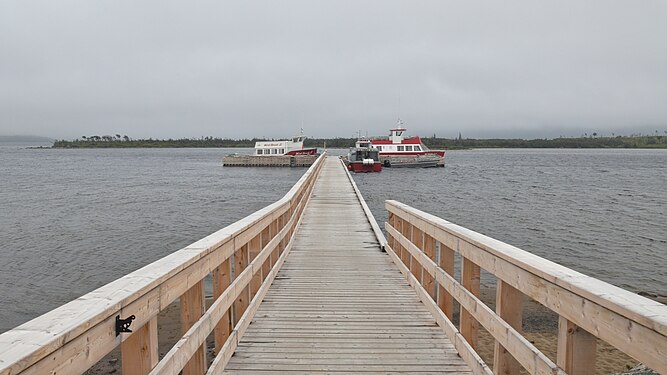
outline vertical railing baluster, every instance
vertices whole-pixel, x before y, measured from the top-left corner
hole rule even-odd
[[[439,266],[448,274],[454,278],[455,273],[455,251],[440,242],[439,251]],[[453,320],[454,310],[454,299],[452,295],[439,285],[438,305],[451,322]]]
[[[147,375],[157,364],[159,359],[157,325],[157,316],[155,316],[140,328],[134,332],[121,343],[122,371],[122,375]]]
[[[234,315],[234,327],[238,323],[246,309],[249,303],[249,288],[247,285],[240,293],[238,297],[234,303],[235,314]],[[236,251],[234,258],[235,258],[235,270],[234,268],[236,278],[245,270],[248,264],[248,244],[245,244]]]
[[[423,233],[424,252],[426,256],[430,258],[431,260],[436,261],[436,242],[434,238],[430,236],[425,233]],[[436,300],[437,294],[437,290],[436,285],[434,282],[434,278],[428,272],[424,271],[423,274],[423,283],[424,287],[434,300]]]
[[[498,278],[496,290],[496,313],[506,322],[520,333],[522,332],[523,300],[523,294],[518,290]],[[511,375],[520,373],[521,366],[518,361],[496,340],[494,350],[494,359],[493,370],[495,374],[501,375]]]
[[[230,259],[227,259],[219,266],[215,268],[212,274],[213,282],[213,297],[216,301],[228,287],[232,281],[231,264]],[[228,338],[232,330],[231,312],[227,310],[216,327],[214,332],[215,342],[215,354],[219,353],[222,347]]]
[[[422,231],[414,225],[411,225],[411,229],[409,239],[422,253],[424,248],[423,245],[423,238]],[[423,286],[423,268],[418,260],[411,256],[411,271],[417,279]]]
[[[181,317],[181,333],[184,335],[199,319],[203,315],[205,311],[204,291],[203,280],[198,282],[194,285],[180,297]],[[203,375],[206,371],[206,349],[204,343],[195,353],[187,363],[183,369],[183,375]]]
[[[596,373],[595,361],[597,346],[597,342],[595,337],[583,329],[562,316],[559,316],[558,346],[557,357],[557,365],[565,371],[569,375],[591,375]]]
[[[480,292],[480,267],[465,257],[462,257],[462,263],[461,282],[462,286],[479,298]],[[476,319],[461,306],[460,311],[460,332],[473,349],[477,349],[478,329],[479,324]]]

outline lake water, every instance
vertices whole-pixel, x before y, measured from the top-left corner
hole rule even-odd
[[[222,168],[222,156],[240,150],[216,149],[146,149],[36,150],[0,144],[0,332],[5,331],[164,256],[281,198],[306,169],[272,168]],[[384,199],[396,199],[456,223],[507,242],[577,270],[631,290],[667,295],[667,217],[667,150],[476,150],[447,152],[447,167],[436,169],[385,169],[380,174],[359,174],[354,177],[379,222],[385,221]]]

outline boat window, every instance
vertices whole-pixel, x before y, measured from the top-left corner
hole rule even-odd
[[[405,146],[406,151],[412,151],[412,147],[410,144],[409,146]]]
[[[271,149],[271,153],[273,154],[277,154],[277,149]]]
[[[256,152],[257,155],[262,155],[263,151],[262,149],[257,149]]]
[[[397,137],[398,136],[401,136],[402,134],[402,132],[398,131],[400,132],[396,132]]]
[[[374,146],[376,147],[378,151],[382,151],[382,146]]]
[[[414,151],[421,151],[421,150],[420,146],[416,145],[414,147]]]
[[[397,150],[400,151],[404,151],[404,146],[397,146]]]
[[[278,153],[283,154],[285,153],[284,149],[280,149],[280,152]]]

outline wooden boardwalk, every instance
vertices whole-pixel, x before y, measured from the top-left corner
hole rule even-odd
[[[373,373],[512,375],[521,373],[521,367],[529,374],[592,375],[600,372],[596,365],[597,342],[603,341],[662,374],[667,374],[667,306],[582,274],[397,201],[387,200],[386,240],[353,181],[337,158],[321,155],[282,199],[173,253],[5,333],[0,334],[0,375],[82,374],[91,367],[104,362],[120,346],[121,361],[113,354],[116,368],[126,375],[312,374]],[[558,316],[556,359],[540,351],[522,332],[524,298],[543,305]],[[158,316],[179,299],[182,337],[165,353],[160,353],[159,336],[169,333],[159,329]],[[496,278],[496,311],[480,300],[480,274],[483,270]],[[495,339],[492,363],[486,363],[475,350],[481,327]],[[212,277],[214,302],[207,309],[204,303],[205,278]],[[213,336],[215,345],[213,362],[206,355],[206,341]],[[455,302],[459,309],[459,323],[453,325]],[[455,272],[456,257],[461,259],[460,275]]]
[[[343,167],[338,158],[328,157],[296,235],[294,246],[226,368],[227,374],[312,373],[401,373],[466,374],[470,371],[434,319],[386,253],[382,251]]]

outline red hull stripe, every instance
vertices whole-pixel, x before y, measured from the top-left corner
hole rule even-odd
[[[365,165],[361,163],[353,163],[349,164],[349,166],[352,171],[357,173],[372,172],[380,172],[383,166],[379,163],[375,163],[371,165]]]
[[[317,153],[317,149],[315,147],[314,149],[310,149],[294,150],[287,153],[285,155],[293,156],[300,155],[314,155]]]

